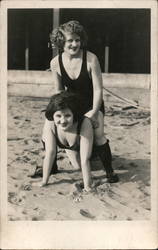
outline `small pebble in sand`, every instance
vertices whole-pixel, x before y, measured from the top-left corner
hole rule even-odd
[[[35,216],[33,216],[32,219],[32,221],[38,221],[39,219]]]
[[[133,180],[136,176],[137,178],[137,175],[133,175],[130,179]]]
[[[125,220],[132,221],[132,218],[131,217],[127,217],[127,219]]]
[[[21,188],[21,189],[26,191],[30,191],[32,188],[31,184],[23,184]]]
[[[34,208],[32,209],[34,210],[38,210],[40,208],[36,207]]]
[[[96,217],[94,216],[86,209],[80,209],[80,214],[85,217],[92,219],[93,219]]]
[[[23,209],[22,214],[26,215],[28,213],[26,212],[28,211],[24,210]]]
[[[59,191],[58,194],[63,195],[65,195],[63,192]]]

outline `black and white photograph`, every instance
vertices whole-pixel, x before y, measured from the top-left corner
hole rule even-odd
[[[102,230],[99,236],[102,240],[92,245],[92,249],[97,248],[117,249],[118,239],[114,242],[107,226],[114,228],[114,235],[124,223],[128,226],[124,235],[130,230],[132,235],[127,244],[120,243],[121,247],[125,246],[131,249],[149,248],[156,245],[156,229],[143,244],[142,235],[136,242],[132,241],[134,233],[131,228],[137,224],[138,234],[144,230],[146,235],[152,228],[153,217],[157,220],[155,209],[158,203],[154,200],[156,193],[156,183],[154,179],[157,175],[156,163],[157,159],[157,99],[156,60],[153,45],[156,45],[156,22],[153,16],[156,1],[146,1],[131,5],[131,1],[124,1],[124,5],[117,1],[111,5],[105,1],[100,5],[85,1],[85,6],[69,0],[67,5],[51,1],[32,1],[32,5],[28,3],[20,4],[8,1],[13,3],[2,6],[5,10],[1,16],[5,21],[5,27],[2,34],[6,37],[6,45],[2,37],[3,52],[1,51],[3,62],[1,93],[3,105],[1,109],[1,129],[2,133],[1,147],[3,180],[5,179],[5,195],[6,199],[5,222],[17,225],[20,231],[20,223],[29,223],[26,235],[31,227],[36,231],[34,223],[45,223],[43,228],[47,227],[47,223],[57,223],[57,231],[60,235],[60,223],[64,224],[65,231],[70,226],[72,232],[73,223],[84,223],[84,229],[80,225],[81,235],[80,242],[86,230],[85,243],[81,242],[81,249],[90,248],[86,235],[90,230],[89,238],[95,237],[95,230]],[[80,245],[76,246],[73,238],[64,245],[58,240],[53,239],[54,245],[49,244],[49,240],[43,248],[60,248],[79,249]],[[35,244],[24,243],[24,246],[17,244],[18,248],[34,248]],[[111,236],[111,242],[104,234],[104,230]],[[10,246],[6,238],[3,245]],[[120,230],[118,238],[124,238]],[[54,234],[55,228],[48,232]],[[154,43],[151,35],[155,36]],[[145,228],[149,222],[149,229]]]

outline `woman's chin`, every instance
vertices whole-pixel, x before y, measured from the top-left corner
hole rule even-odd
[[[60,126],[60,129],[64,131],[67,131],[71,129],[71,127],[69,126]]]

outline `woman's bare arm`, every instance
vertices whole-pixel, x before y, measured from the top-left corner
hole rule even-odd
[[[102,78],[101,70],[99,62],[97,57],[93,54],[89,52],[87,57],[90,69],[91,77],[92,77],[93,89],[93,109],[88,112],[87,112],[86,116],[88,116],[90,118],[96,115],[99,110],[101,105],[101,103],[103,96]]]
[[[54,57],[50,63],[50,67],[52,72],[53,81],[55,92],[56,93],[58,93],[64,90],[64,88],[62,84],[61,78],[61,74],[58,60],[58,56],[55,57],[55,59]]]
[[[46,118],[43,130],[42,140],[44,141],[45,145],[45,155],[43,163],[43,175],[42,186],[46,185],[48,182],[51,170],[56,156],[56,139],[53,133],[52,127],[52,123],[54,122],[48,121]]]

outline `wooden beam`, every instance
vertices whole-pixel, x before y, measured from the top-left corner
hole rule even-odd
[[[104,73],[102,75],[103,81],[103,85],[106,89],[107,87],[112,88],[131,88],[150,89],[151,79],[151,75],[149,74],[124,74],[112,73],[108,74]],[[53,86],[52,74],[51,72],[43,71],[34,71],[28,70],[30,71],[16,70],[8,70],[8,83],[13,84],[15,83],[20,85],[21,84],[26,84],[24,85],[30,84],[34,84],[39,86],[41,84],[47,84]]]

